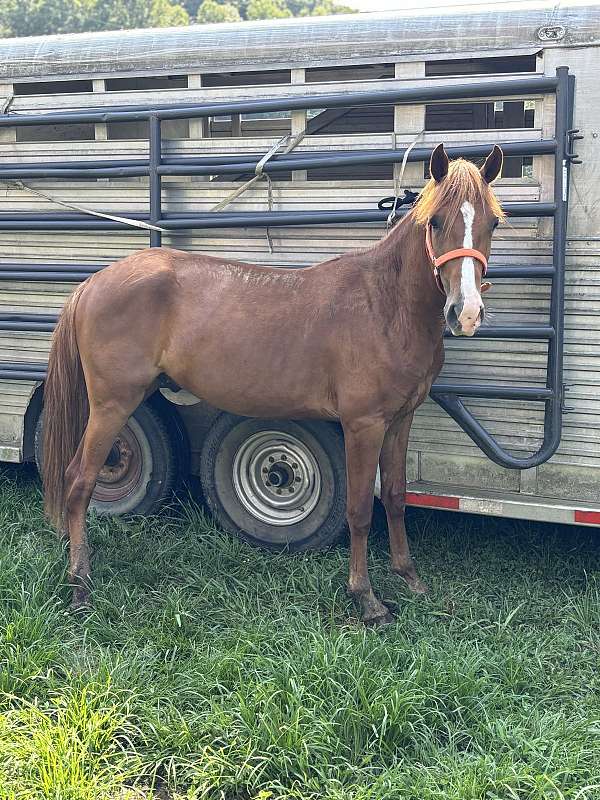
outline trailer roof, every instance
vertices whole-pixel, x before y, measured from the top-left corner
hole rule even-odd
[[[408,61],[426,56],[430,58],[469,57],[497,53],[533,53],[545,47],[588,46],[600,43],[600,4],[584,0],[513,0],[487,5],[472,3],[445,5],[443,1],[428,4],[427,0],[415,7],[388,12],[222,24],[4,39],[0,41],[0,80],[45,79],[56,76],[101,75],[120,73],[151,74],[182,72],[210,72],[276,69],[307,66]]]

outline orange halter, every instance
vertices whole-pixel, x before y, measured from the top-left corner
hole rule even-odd
[[[439,270],[444,264],[453,259],[461,257],[469,257],[479,261],[482,265],[482,277],[485,277],[487,272],[487,260],[481,252],[475,249],[465,248],[460,248],[448,251],[437,258],[434,253],[431,238],[431,223],[428,223],[426,229],[426,250],[434,269],[434,276],[439,290],[445,294],[445,291],[441,279]]]

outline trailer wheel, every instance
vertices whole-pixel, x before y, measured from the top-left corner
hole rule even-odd
[[[346,527],[346,480],[343,436],[337,426],[330,423],[248,419],[224,413],[215,422],[205,438],[201,456],[200,476],[204,495],[210,510],[220,526],[227,531],[238,534],[251,543],[271,549],[309,550],[323,548],[335,542]]]
[[[99,475],[90,505],[99,513],[105,515],[115,515],[154,514],[171,497],[179,476],[181,457],[170,426],[152,403],[146,402],[138,407],[119,434]],[[42,442],[43,413],[37,423],[35,438],[35,460],[41,474],[42,455]]]

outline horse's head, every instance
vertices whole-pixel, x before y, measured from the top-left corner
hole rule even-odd
[[[481,295],[492,285],[482,281],[487,269],[493,231],[504,216],[500,205],[489,184],[501,173],[503,158],[502,150],[496,145],[480,169],[462,158],[450,162],[443,145],[439,144],[432,154],[430,164],[431,179],[424,189],[415,208],[415,220],[426,227],[426,248],[439,287],[446,295],[444,313],[448,326],[454,335],[472,336],[481,324],[484,314],[484,306]]]

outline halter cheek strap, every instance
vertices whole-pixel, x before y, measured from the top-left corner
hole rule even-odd
[[[426,250],[432,264],[436,283],[440,291],[445,294],[445,292],[440,275],[440,268],[449,261],[461,257],[469,257],[480,262],[482,266],[482,277],[485,277],[487,273],[487,260],[481,252],[475,249],[467,248],[460,248],[448,251],[440,256],[436,257],[433,250],[431,232],[432,228],[431,223],[428,223],[426,229]]]

